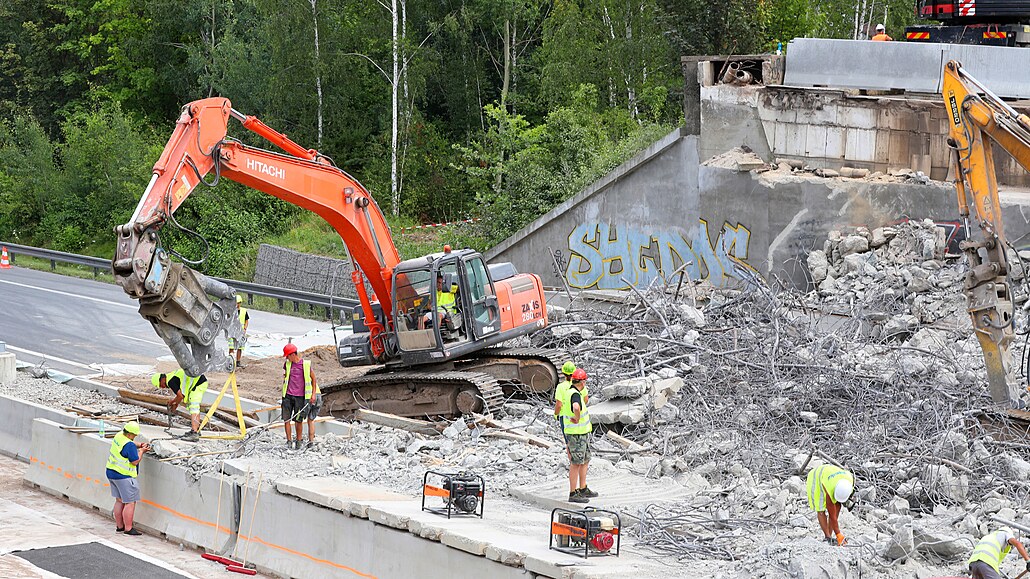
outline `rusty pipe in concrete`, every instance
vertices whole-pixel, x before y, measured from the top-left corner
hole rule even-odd
[[[737,71],[739,70],[739,63],[731,62],[727,67],[726,71],[722,77],[722,82],[725,84],[731,84],[735,82],[736,78]]]
[[[743,85],[747,85],[752,83],[753,79],[753,75],[747,71],[741,70],[736,70],[734,84]]]

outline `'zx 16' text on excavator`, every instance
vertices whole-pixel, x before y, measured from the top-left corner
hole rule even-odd
[[[518,274],[508,263],[488,267],[480,253],[470,250],[447,251],[401,262],[382,212],[366,188],[318,151],[306,149],[258,120],[235,111],[227,98],[208,98],[185,105],[171,137],[156,164],[150,182],[129,223],[116,227],[117,247],[112,266],[116,279],[128,295],[140,301],[140,313],[152,324],[180,364],[191,376],[212,370],[232,371],[234,362],[215,341],[217,337],[238,338],[243,334],[235,315],[234,289],[171,260],[172,252],[161,245],[159,232],[199,183],[214,186],[222,176],[317,213],[336,229],[347,248],[353,266],[352,277],[361,304],[352,311],[352,332],[337,344],[338,359],[345,366],[378,365],[361,377],[320,387],[333,413],[344,413],[364,407],[405,416],[446,415],[496,411],[503,402],[506,390],[546,391],[555,385],[560,358],[558,352],[529,348],[499,348],[501,342],[537,331],[548,323],[541,278],[533,274]],[[262,150],[226,136],[230,117],[280,148],[284,153]]]

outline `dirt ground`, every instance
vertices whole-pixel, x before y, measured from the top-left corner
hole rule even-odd
[[[248,359],[244,350],[243,365],[237,372],[237,386],[242,397],[277,405],[281,399],[281,391],[284,370],[282,357],[271,357],[259,359]],[[336,359],[335,349],[331,346],[315,346],[301,352],[301,357],[311,361],[316,380],[320,384],[328,384],[341,379],[361,376],[367,368],[346,368],[341,366]],[[125,387],[137,391],[155,393],[148,377],[123,377],[103,378],[99,380],[112,386]],[[209,391],[218,392],[228,377],[226,373],[208,373],[207,377],[209,381]],[[174,372],[177,367],[174,361],[157,363],[157,372]]]

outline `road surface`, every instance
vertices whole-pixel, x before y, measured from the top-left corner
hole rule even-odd
[[[153,366],[159,359],[170,360],[170,353],[150,325],[137,312],[138,305],[116,285],[23,268],[0,269],[0,339],[21,360],[37,363],[46,355],[48,367],[79,376],[94,374],[99,370],[120,365]],[[302,349],[312,345],[333,344],[330,324],[260,311],[251,310],[247,357],[281,355],[281,347],[289,337]]]

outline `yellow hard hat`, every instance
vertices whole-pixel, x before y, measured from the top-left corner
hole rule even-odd
[[[160,386],[160,380],[163,374],[159,373],[156,373],[152,375],[152,379],[151,380],[152,384],[155,388],[159,388]]]
[[[134,421],[129,421],[131,422],[126,423],[123,430],[128,433],[135,434],[139,435],[140,431],[140,426],[138,422]]]
[[[235,299],[237,304],[241,304],[243,301],[243,299],[241,295],[237,294]]]

